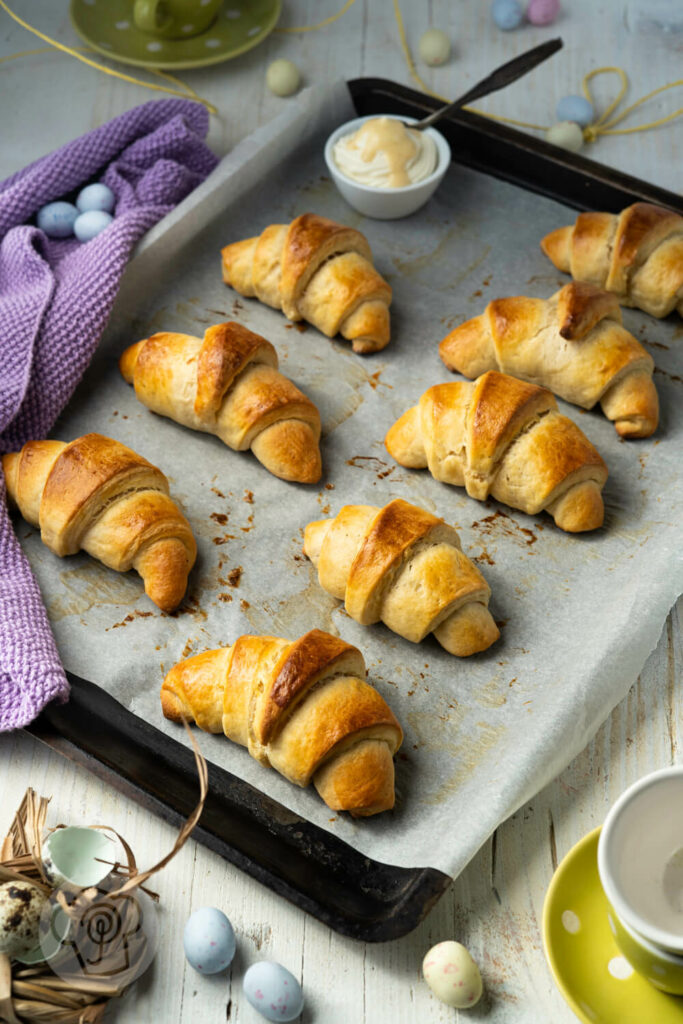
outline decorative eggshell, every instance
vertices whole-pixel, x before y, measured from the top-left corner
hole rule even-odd
[[[74,224],[74,233],[79,242],[88,242],[94,238],[109,226],[114,218],[108,212],[97,210],[89,210],[79,215]]]
[[[505,31],[513,30],[519,27],[524,20],[524,13],[520,4],[515,0],[494,0],[491,9],[491,13],[493,20],[498,27]]]
[[[548,129],[545,134],[546,141],[559,147],[574,152],[578,152],[581,148],[583,144],[583,132],[581,128],[578,124],[567,121],[563,121],[555,124]]]
[[[11,957],[24,955],[38,946],[40,938],[40,923],[41,913],[48,897],[44,892],[30,883],[10,881],[0,885],[0,952]]]
[[[215,974],[226,969],[234,958],[236,947],[235,933],[227,916],[217,908],[203,907],[193,912],[184,928],[183,941],[186,958],[192,967],[199,973],[205,975]]]
[[[244,993],[249,1003],[270,1022],[281,1021],[288,1022],[296,1019],[302,1011],[304,1002],[301,986],[295,977],[285,968],[276,962],[261,961],[252,965],[245,974],[243,982]]]
[[[279,59],[272,62],[268,67],[266,74],[266,83],[271,92],[280,97],[287,97],[296,92],[299,87],[301,79],[299,69],[292,61],[285,59]]]
[[[43,206],[37,213],[37,226],[51,238],[65,238],[73,235],[74,224],[78,216],[78,210],[73,204],[63,201],[56,201]]]
[[[419,41],[418,46],[418,52],[421,59],[429,66],[437,66],[442,64],[449,59],[451,48],[451,42],[449,37],[443,30],[433,28],[424,32]]]
[[[560,5],[559,0],[530,0],[526,12],[527,19],[533,24],[537,26],[543,26],[551,24],[557,19],[560,11]]]
[[[102,831],[90,828],[69,826],[55,830],[45,839],[42,846],[43,866],[49,881],[56,886],[70,884],[83,888],[97,885],[109,874],[114,860],[112,840]]]
[[[426,955],[423,962],[423,976],[437,999],[449,1006],[462,1009],[474,1006],[481,996],[483,987],[479,968],[465,947],[460,943],[453,941],[444,941],[431,948]]]
[[[115,205],[115,196],[113,192],[109,187],[102,183],[96,183],[87,186],[81,190],[76,199],[76,206],[79,212],[83,213],[92,210],[98,210],[112,213]]]
[[[581,127],[586,127],[593,122],[595,115],[593,105],[585,97],[578,95],[569,95],[562,98],[558,103],[556,109],[556,115],[558,122],[566,121],[578,123]]]

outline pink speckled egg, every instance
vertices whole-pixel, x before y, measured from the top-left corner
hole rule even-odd
[[[530,0],[526,12],[526,16],[529,22],[537,26],[543,26],[551,24],[557,19],[560,11],[560,5],[559,0]]]
[[[426,955],[423,962],[423,976],[436,998],[447,1005],[455,1008],[464,1009],[474,1006],[481,996],[483,987],[479,968],[465,947],[460,943],[453,941],[444,941],[431,948]]]

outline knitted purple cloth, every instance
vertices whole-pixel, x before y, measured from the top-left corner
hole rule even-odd
[[[139,238],[210,174],[217,161],[205,143],[209,115],[201,105],[177,98],[146,103],[77,139],[5,180],[0,189],[0,452],[16,451],[28,440],[45,438],[79,381],[95,349],[108,318],[126,262]],[[67,698],[68,685],[34,575],[14,534],[7,511],[4,479],[0,473],[0,732],[23,726],[33,719],[52,698]],[[90,243],[47,239],[43,232],[27,223],[46,202],[70,196],[89,181],[102,180],[116,193],[116,220]]]

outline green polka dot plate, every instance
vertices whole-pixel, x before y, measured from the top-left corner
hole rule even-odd
[[[201,34],[187,38],[173,39],[158,38],[138,29],[133,20],[133,0],[71,0],[70,13],[74,28],[86,44],[109,58],[131,65],[163,69],[183,69],[209,66],[235,57],[253,48],[265,39],[275,27],[281,12],[281,0],[226,0],[212,25]]]
[[[546,895],[543,914],[543,938],[545,954],[558,988],[578,1018],[586,1024],[683,1024],[683,997],[670,996],[656,988],[635,971],[621,953],[609,926],[607,902],[598,875],[597,850],[600,827],[588,834],[573,847],[558,866]]]

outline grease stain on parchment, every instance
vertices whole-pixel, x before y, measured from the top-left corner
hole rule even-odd
[[[470,727],[466,731],[461,729],[465,713],[460,707],[450,709],[445,716],[423,711],[410,712],[403,716],[417,738],[418,743],[425,751],[447,754],[453,766],[452,771],[442,778],[438,787],[423,797],[423,804],[438,805],[450,799],[466,778],[472,775],[493,748],[498,744],[505,732],[505,726],[479,721],[474,724],[475,731]]]
[[[92,608],[108,604],[129,606],[135,603],[144,593],[144,584],[136,573],[120,574],[94,562],[76,568],[63,570],[59,575],[62,589],[51,597],[46,605],[50,620],[56,622],[73,615],[80,616]]]

